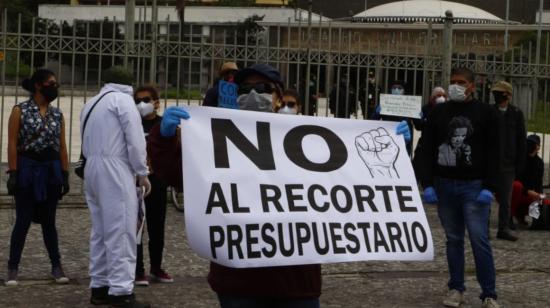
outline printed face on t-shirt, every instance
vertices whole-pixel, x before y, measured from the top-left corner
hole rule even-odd
[[[463,145],[464,141],[465,140],[467,136],[468,128],[464,127],[460,127],[455,129],[452,137],[451,138],[451,143],[454,148],[457,148]]]

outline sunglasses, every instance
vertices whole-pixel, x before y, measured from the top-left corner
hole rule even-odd
[[[253,90],[259,94],[265,93],[270,94],[274,92],[276,88],[275,87],[275,86],[269,83],[259,83],[255,84],[244,84],[240,85],[238,91],[238,95],[248,94],[249,93]]]
[[[297,102],[295,101],[282,101],[281,104],[281,108],[287,106],[290,108],[294,108],[297,104]]]
[[[142,97],[140,98],[135,98],[134,101],[135,99],[135,104],[138,104],[142,102],[148,103],[152,102],[152,98],[150,97]]]

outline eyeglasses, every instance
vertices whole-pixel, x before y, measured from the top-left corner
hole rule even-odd
[[[138,104],[142,102],[148,103],[152,101],[152,98],[147,96],[145,97],[138,98],[137,96],[134,100],[135,100],[135,104]]]
[[[244,84],[240,85],[238,91],[238,95],[248,94],[249,93],[253,90],[259,94],[265,93],[270,94],[274,92],[275,90],[275,86],[269,83],[258,83],[256,84]]]
[[[294,108],[297,104],[297,102],[295,101],[282,101],[281,104],[281,108],[287,106],[290,108]]]

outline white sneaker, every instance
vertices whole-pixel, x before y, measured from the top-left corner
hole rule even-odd
[[[453,289],[448,292],[446,297],[443,301],[443,305],[447,306],[448,307],[460,307],[461,303],[463,303],[463,293],[457,290]]]
[[[485,298],[482,303],[482,308],[498,308],[500,307],[495,299],[491,298]]]
[[[17,277],[18,279],[18,270],[12,269],[8,269],[7,279],[6,280],[5,285],[10,287],[17,286],[18,284]]]

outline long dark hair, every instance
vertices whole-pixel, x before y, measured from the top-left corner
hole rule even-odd
[[[42,83],[48,80],[51,76],[55,76],[55,75],[51,70],[45,69],[37,69],[30,78],[25,78],[22,82],[21,84],[22,88],[33,94],[36,92],[35,84],[38,83]]]

